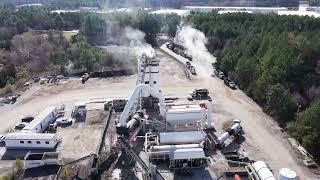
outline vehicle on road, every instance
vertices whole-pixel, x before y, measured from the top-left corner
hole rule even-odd
[[[198,100],[211,99],[209,95],[209,93],[208,89],[196,89],[192,91],[187,97],[187,99],[191,101],[191,100],[195,99]]]
[[[4,141],[5,137],[4,135],[0,135],[0,144],[5,143]]]
[[[36,83],[40,81],[40,77],[35,77],[34,79],[34,83]]]
[[[168,49],[173,50],[174,47],[173,44],[169,43],[167,43],[166,46]]]
[[[230,88],[235,89],[236,87],[235,83],[231,80],[227,78],[225,78],[224,81],[225,85],[229,86]]]
[[[190,73],[191,72],[193,75],[197,75],[196,71],[194,67],[195,66],[189,66]]]
[[[303,163],[306,167],[311,168],[317,168],[318,166],[315,161],[309,158],[308,158],[304,160],[303,159]]]
[[[187,66],[191,66],[191,62],[187,61],[186,64]]]
[[[17,130],[21,130],[22,129],[27,125],[28,125],[28,123],[22,122],[21,123],[17,123],[15,126],[16,131]]]
[[[65,125],[72,124],[73,120],[72,118],[68,118],[62,117],[64,118],[59,118],[56,120],[56,124],[59,125]]]
[[[41,84],[45,84],[47,81],[47,79],[45,78],[41,78],[43,79],[40,79],[39,83]]]
[[[27,123],[31,122],[31,121],[35,118],[31,116],[27,116],[23,118],[22,117],[21,121]]]
[[[190,61],[194,60],[193,59],[191,55],[187,55],[187,57],[186,58]]]
[[[224,77],[225,77],[223,72],[221,70],[215,69],[214,72],[214,74],[220,78],[220,79],[224,79]]]

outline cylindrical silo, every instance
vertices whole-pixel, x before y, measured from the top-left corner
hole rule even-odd
[[[266,162],[260,161],[258,161],[254,163],[253,162],[252,166],[255,171],[258,175],[261,180],[276,180],[272,173],[265,163]]]
[[[205,134],[201,131],[186,131],[184,132],[161,132],[159,136],[159,140],[161,145],[180,144],[196,144],[206,140],[206,138]]]
[[[176,149],[181,149],[196,148],[203,148],[203,145],[199,144],[184,144],[182,145],[168,145],[156,146],[152,146],[150,147],[150,151],[168,151]]]

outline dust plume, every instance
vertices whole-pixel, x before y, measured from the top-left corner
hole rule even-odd
[[[133,49],[136,54],[136,56],[140,56],[143,54],[148,55],[146,56],[151,57],[155,56],[155,51],[150,44],[146,43],[144,37],[145,37],[145,33],[139,30],[135,29],[134,29],[131,27],[127,27],[124,29],[124,33],[125,37],[129,40],[129,47]]]
[[[177,32],[175,39],[175,42],[185,47],[187,51],[187,54],[191,55],[195,61],[197,61],[203,64],[211,63],[215,62],[215,58],[210,54],[206,47],[207,40],[204,34],[200,31],[191,27],[192,26],[182,26]]]

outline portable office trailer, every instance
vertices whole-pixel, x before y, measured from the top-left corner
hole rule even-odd
[[[48,107],[37,116],[35,117],[33,121],[32,121],[26,126],[21,130],[26,133],[26,132],[41,133],[45,131],[49,126],[51,124],[55,121],[58,115],[58,108],[54,106],[49,106],[51,107]]]
[[[55,148],[60,141],[61,143],[61,138],[55,134],[51,134],[33,133],[9,133],[5,135],[4,141],[7,149],[55,149]]]

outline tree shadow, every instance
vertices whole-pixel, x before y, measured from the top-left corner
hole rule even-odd
[[[44,178],[45,176],[49,176],[57,174],[58,170],[59,170],[60,166],[56,165],[47,165],[49,166],[44,166],[33,168],[27,169],[25,170],[23,178],[35,178],[40,177]]]

